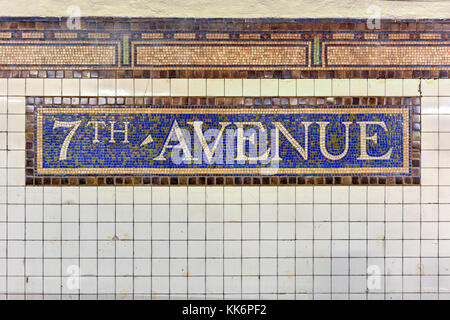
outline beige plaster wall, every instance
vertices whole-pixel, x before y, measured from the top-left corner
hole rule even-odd
[[[372,4],[380,8],[381,18],[450,18],[450,0],[435,1],[431,0],[413,1],[404,0],[400,1],[346,0],[224,0],[220,1],[214,0],[122,0],[46,0],[42,1],[24,0],[0,0],[0,16],[64,16],[68,15],[67,11],[70,6],[78,6],[82,16],[169,17],[285,17],[308,18],[346,17],[357,18],[365,18],[370,15],[367,11]]]

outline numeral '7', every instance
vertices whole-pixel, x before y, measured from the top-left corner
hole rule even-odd
[[[70,143],[76,131],[82,122],[81,120],[71,122],[67,121],[63,121],[55,120],[54,127],[53,125],[53,130],[57,128],[72,128],[67,135],[61,147],[60,152],[59,160],[66,160],[67,156],[67,151]]]

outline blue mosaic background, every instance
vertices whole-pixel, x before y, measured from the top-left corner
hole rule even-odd
[[[192,121],[203,121],[203,132],[210,128],[220,129],[219,122],[261,122],[269,131],[267,141],[271,145],[270,129],[274,129],[273,122],[281,122],[299,144],[304,148],[304,126],[298,123],[306,121],[312,122],[323,121],[331,122],[327,128],[327,151],[334,155],[339,155],[344,150],[345,127],[340,123],[351,120],[349,148],[347,155],[339,161],[328,160],[320,151],[319,138],[319,126],[313,123],[309,128],[309,149],[308,160],[304,160],[280,131],[280,155],[283,159],[279,164],[279,168],[320,168],[403,167],[403,152],[410,152],[403,147],[403,116],[399,114],[292,114],[288,115],[276,114],[257,115],[241,114],[169,114],[62,114],[43,114],[43,168],[198,168],[253,168],[270,167],[270,163],[237,163],[226,163],[226,150],[223,151],[223,163],[208,164],[205,156],[201,164],[198,160],[191,163],[174,163],[170,156],[171,148],[164,155],[167,161],[153,161],[159,155],[175,118],[181,129],[187,129],[194,138],[193,127],[186,123]],[[378,134],[377,144],[367,141],[367,153],[372,156],[379,156],[384,154],[393,146],[392,157],[388,160],[358,160],[360,153],[360,127],[356,125],[356,121],[383,121],[388,129],[388,133],[379,126],[369,125],[367,129],[367,137]],[[53,129],[55,120],[64,121],[82,121],[69,145],[66,160],[59,161],[61,145],[71,128],[59,128]],[[116,121],[115,130],[123,129],[123,121],[129,121],[128,143],[123,143],[124,133],[115,133],[116,143],[110,143],[110,121]],[[103,120],[108,124],[105,129],[100,127],[98,133],[99,143],[93,145],[94,129],[86,124],[92,120]],[[228,141],[227,145],[235,155],[236,138]],[[139,146],[150,133],[154,141],[144,146]],[[211,149],[215,138],[207,141]],[[237,129],[231,123],[226,129]],[[226,131],[221,142],[226,141]],[[191,141],[192,145],[196,144],[196,139]],[[247,142],[246,149],[248,155],[249,146]],[[169,144],[176,145],[176,141]]]

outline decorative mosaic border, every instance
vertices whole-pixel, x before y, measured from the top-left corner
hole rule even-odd
[[[369,29],[365,20],[333,19],[171,19],[149,18],[136,19],[106,18],[82,18],[79,30],[68,29],[67,18],[0,18],[0,77],[113,78],[439,78],[447,78],[450,67],[450,22],[446,20],[383,20],[379,29]],[[348,56],[353,56],[351,61],[346,60]],[[272,54],[281,50],[281,54]]]
[[[420,98],[400,97],[278,97],[270,98],[249,97],[231,98],[162,97],[155,98],[125,97],[26,97],[26,185],[146,185],[150,184],[157,185],[215,185],[278,185],[327,184],[348,185],[365,184],[378,185],[393,185],[397,184],[414,185],[420,184]],[[203,176],[198,175],[177,177],[156,175],[152,176],[102,175],[86,176],[48,175],[41,176],[35,173],[36,167],[35,125],[36,121],[35,106],[63,106],[88,107],[96,102],[122,110],[119,106],[123,104],[138,106],[177,106],[182,107],[191,106],[195,107],[214,106],[232,106],[237,107],[260,106],[267,108],[294,106],[362,106],[411,106],[410,125],[410,140],[411,176],[397,175],[367,175],[357,174],[353,175],[293,176],[252,176],[209,175]]]

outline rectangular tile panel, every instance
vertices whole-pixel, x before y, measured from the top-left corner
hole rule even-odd
[[[292,177],[335,176],[367,176],[400,177],[402,181],[413,183],[414,178],[419,176],[416,166],[417,154],[411,154],[419,135],[411,127],[418,109],[410,105],[384,105],[366,106],[362,105],[336,106],[300,105],[288,107],[222,106],[122,106],[113,105],[103,106],[93,105],[89,107],[77,105],[55,106],[49,101],[50,105],[29,105],[29,120],[34,119],[27,127],[28,139],[34,147],[33,168],[27,169],[28,183],[34,184],[43,178],[59,176],[88,177],[108,176],[117,177],[134,175],[140,177],[171,176],[282,176]]]
[[[236,43],[214,42],[176,42],[138,43],[134,44],[135,63],[135,67],[165,68],[175,69],[176,68],[199,68],[216,69],[231,68],[254,69],[264,69],[268,67],[273,67],[283,69],[299,68],[308,66],[308,54],[310,46],[308,42],[249,42],[241,41]]]
[[[78,43],[74,42],[70,43],[44,42],[35,43],[15,42],[0,42],[0,65],[7,67],[58,67],[62,66],[73,67],[99,67],[97,66],[112,67],[117,66],[118,45],[111,43],[84,43],[86,42]]]
[[[385,67],[389,68],[398,67],[409,67],[420,68],[432,66],[433,67],[444,67],[450,64],[450,48],[447,43],[443,42],[431,43],[421,42],[381,43],[357,44],[353,43],[332,43],[328,44],[324,43],[325,57],[325,65],[329,67]]]

